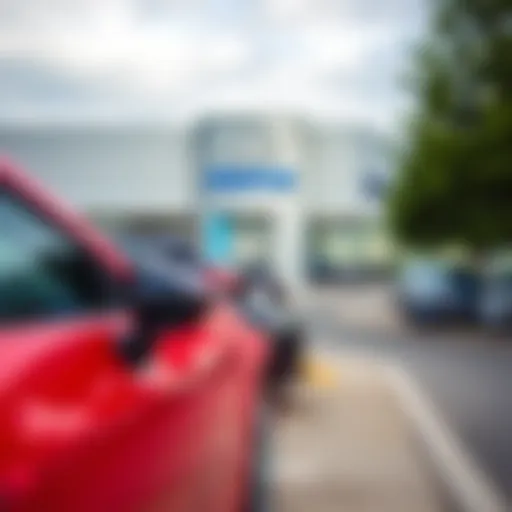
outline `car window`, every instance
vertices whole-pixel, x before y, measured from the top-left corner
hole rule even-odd
[[[150,248],[153,253],[160,253],[163,259],[171,262],[175,264],[198,268],[202,267],[200,258],[193,245],[185,240],[181,240],[164,236],[136,235],[128,233],[112,233],[112,237],[131,255],[140,255],[141,250]]]
[[[138,286],[141,294],[155,295],[160,290],[167,291],[174,289],[178,292],[187,292],[197,294],[207,294],[207,289],[203,272],[199,269],[181,263],[168,258],[167,254],[159,247],[146,240],[128,236],[118,236],[117,241],[129,257],[134,266]]]
[[[436,290],[444,288],[447,282],[447,270],[444,266],[437,264],[416,263],[408,265],[403,272],[401,280],[406,287],[411,287],[418,290]]]
[[[104,307],[110,300],[105,277],[85,251],[80,248],[71,240],[31,211],[29,206],[17,198],[0,190],[0,322],[4,322],[77,313]]]

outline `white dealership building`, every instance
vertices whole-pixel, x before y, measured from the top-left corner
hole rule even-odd
[[[204,117],[184,127],[165,123],[109,123],[11,124],[0,127],[0,150],[21,163],[42,181],[108,227],[167,231],[190,237],[201,243],[206,256],[220,263],[234,264],[265,257],[290,281],[301,284],[316,267],[343,268],[364,265],[371,267],[385,266],[391,257],[382,223],[381,207],[370,185],[390,168],[389,143],[384,135],[365,127],[307,120],[301,117],[236,113]]]

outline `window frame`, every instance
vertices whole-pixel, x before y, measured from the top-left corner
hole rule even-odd
[[[92,268],[97,275],[102,287],[101,293],[106,297],[103,303],[74,310],[67,313],[43,314],[28,315],[22,318],[0,319],[0,331],[20,324],[49,323],[77,320],[110,313],[126,306],[127,302],[126,283],[123,283],[106,268],[93,252],[80,238],[75,236],[42,208],[29,195],[8,184],[0,183],[0,198],[5,197],[10,201],[28,214],[42,226],[46,226],[86,257]]]

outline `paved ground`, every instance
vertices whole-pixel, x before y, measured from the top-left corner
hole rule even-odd
[[[346,333],[352,336],[373,336],[377,335],[382,339],[393,341],[402,338],[408,339],[412,336],[419,339],[436,339],[449,342],[455,339],[462,339],[477,342],[483,339],[493,341],[491,337],[475,327],[469,326],[446,326],[441,329],[414,329],[405,323],[396,304],[392,283],[367,283],[363,284],[349,284],[332,287],[315,287],[304,290],[297,295],[297,302],[316,323],[325,325],[333,322]]]
[[[294,407],[278,423],[274,448],[277,465],[275,469],[275,512],[441,512],[442,507],[428,467],[419,451],[409,423],[390,385],[383,368],[376,364],[349,360],[336,367],[336,375],[324,376],[312,374],[309,381],[314,385],[297,393]]]
[[[445,350],[438,348],[426,355],[412,354],[404,360],[404,364],[428,392],[439,408],[447,422],[460,438],[480,466],[492,479],[494,483],[512,503],[512,394],[510,390],[512,371],[512,347],[489,349],[478,349]]]
[[[389,361],[401,364],[420,385],[462,445],[499,491],[512,503],[512,394],[510,390],[512,371],[512,340],[497,340],[474,331],[467,333],[463,331],[415,332],[400,327],[394,315],[383,320],[389,310],[390,298],[389,288],[378,286],[348,288],[340,295],[321,293],[310,291],[308,295],[309,300],[304,301],[307,321],[316,345],[338,354],[348,354]]]
[[[512,394],[510,390],[512,371],[512,343],[469,340],[459,337],[454,338],[433,336],[418,337],[404,335],[394,338],[386,335],[350,332],[333,322],[311,322],[312,328],[318,341],[316,345],[338,354],[348,354],[398,362],[418,381],[427,395],[431,398],[454,433],[458,437],[476,462],[505,496],[512,502]]]
[[[385,283],[377,284],[348,284],[340,286],[326,287],[316,287],[305,290],[298,296],[298,303],[307,307],[310,312],[314,312],[318,319],[324,319],[335,318],[337,322],[346,328],[376,332],[384,332],[395,334],[403,331],[404,327],[394,303],[392,285]]]

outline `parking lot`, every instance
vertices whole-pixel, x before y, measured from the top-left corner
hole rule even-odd
[[[391,335],[403,332],[404,326],[394,301],[393,288],[391,283],[371,283],[369,284],[349,284],[342,286],[333,286],[311,287],[306,290],[298,297],[298,301],[307,310],[316,312],[321,319],[334,317],[339,324],[351,330],[362,330],[372,332],[385,332]]]
[[[274,509],[279,512],[329,512],[333,511],[356,512],[439,512],[443,509],[433,473],[419,449],[413,429],[392,386],[385,367],[377,363],[358,359],[339,359],[328,363],[317,360],[307,369],[305,382],[293,391],[291,407],[277,420],[272,452],[274,456],[273,493]]]
[[[330,368],[336,367],[336,379],[325,379],[325,372],[316,370],[309,378],[310,385],[298,396],[296,409],[278,429],[281,481],[276,487],[279,510],[294,510],[311,498],[317,510],[389,510],[511,511],[512,490],[510,446],[511,404],[509,394],[502,392],[508,384],[512,359],[510,343],[474,327],[456,326],[444,329],[422,330],[408,328],[400,319],[393,302],[391,287],[385,284],[310,289],[298,300],[312,331],[311,348],[323,352],[323,362]],[[297,475],[285,461],[292,460],[304,461],[303,472]],[[384,458],[378,450],[379,441],[389,447]],[[416,484],[404,483],[403,474],[415,479]],[[399,500],[399,496],[416,501],[413,506]],[[295,455],[291,458],[292,435],[295,440]],[[323,450],[328,456],[315,456]]]

